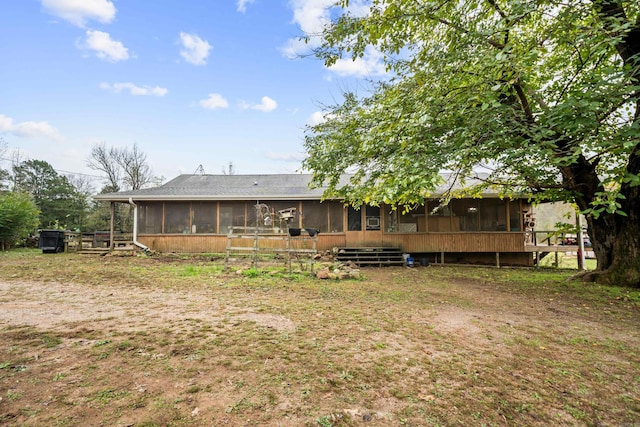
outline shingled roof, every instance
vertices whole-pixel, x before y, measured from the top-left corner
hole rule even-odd
[[[130,197],[136,200],[150,201],[155,200],[298,200],[321,200],[324,188],[312,189],[308,186],[312,178],[310,174],[276,174],[254,175],[191,175],[183,174],[161,186],[153,188],[96,195],[93,199],[107,201],[128,201]]]
[[[136,201],[176,201],[236,200],[321,200],[325,188],[310,189],[312,174],[275,174],[253,175],[219,175],[183,174],[159,187],[146,189],[101,194],[94,196],[94,200],[121,202],[128,202],[131,197]],[[449,189],[449,184],[444,184],[434,191],[434,195],[442,194]],[[486,189],[482,196],[496,197],[497,193]],[[473,178],[466,181],[468,186],[478,182]],[[451,174],[442,174],[445,181],[452,178]],[[342,182],[347,183],[350,176],[346,175]],[[459,184],[455,184],[453,188],[459,188]]]

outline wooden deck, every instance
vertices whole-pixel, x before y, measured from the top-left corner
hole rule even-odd
[[[283,233],[273,235],[260,234],[257,242],[255,233],[231,236],[212,234],[150,234],[138,236],[139,241],[153,250],[165,253],[173,252],[188,253],[218,253],[243,252],[248,255],[254,252],[281,252],[284,256],[288,252],[309,252],[309,256],[316,252],[324,252],[333,251],[337,248],[395,248],[403,253],[428,255],[435,257],[429,261],[435,263],[454,262],[482,263],[495,261],[495,265],[534,265],[539,260],[551,253],[577,253],[580,248],[576,245],[542,244],[540,241],[536,244],[525,243],[527,236],[522,232],[444,232],[440,233],[377,233],[377,241],[364,244],[356,242],[348,242],[348,233],[321,233],[311,238],[307,236],[292,237]],[[593,250],[588,246],[584,251],[587,257],[591,256]],[[97,246],[106,247],[105,243]]]
[[[579,246],[575,245],[525,245],[524,252],[561,252],[559,253],[575,252],[579,251]],[[590,246],[589,248],[585,248],[585,251],[591,250]]]

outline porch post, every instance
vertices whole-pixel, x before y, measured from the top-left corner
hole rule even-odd
[[[109,250],[113,250],[115,246],[114,236],[115,232],[114,230],[115,214],[115,203],[117,202],[112,201],[110,204],[110,239]]]
[[[578,263],[578,270],[586,270],[585,265],[584,241],[582,230],[582,216],[578,211],[576,215],[576,220],[578,227],[577,233],[578,243],[579,250],[577,255]]]

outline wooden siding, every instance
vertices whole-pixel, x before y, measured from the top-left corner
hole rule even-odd
[[[147,246],[153,250],[165,253],[224,253],[226,249],[226,235],[204,235],[192,234],[190,235],[147,235],[138,237],[139,242]]]
[[[383,235],[383,246],[399,247],[406,252],[525,252],[524,233],[516,232],[483,232],[471,233],[451,232],[449,233],[396,233]]]
[[[449,233],[396,233],[382,234],[382,241],[376,239],[376,246],[396,247],[406,252],[510,252],[526,252],[524,233],[518,232],[486,232],[470,233],[453,232]],[[225,253],[227,242],[227,235],[190,234],[190,235],[177,234],[175,235],[140,235],[138,240],[152,249],[161,252],[204,253]],[[322,251],[347,246],[346,233],[336,233],[334,234],[319,234],[317,242],[317,250]],[[349,246],[371,246],[372,242],[363,241],[357,242],[350,239]],[[301,239],[296,245],[310,245],[307,239]],[[266,243],[276,247],[280,247],[280,242]],[[247,239],[244,244],[252,246],[254,241]]]

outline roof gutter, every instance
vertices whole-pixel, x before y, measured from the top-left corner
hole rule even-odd
[[[129,197],[129,204],[133,206],[134,207],[133,220],[134,218],[133,225],[133,243],[137,246],[141,248],[145,253],[149,253],[149,248],[145,245],[141,243],[137,240],[137,236],[138,224],[137,225],[138,217],[138,207],[133,201],[132,197]]]
[[[304,200],[318,201],[323,199],[321,195],[296,195],[292,196],[288,195],[244,195],[240,196],[228,195],[211,195],[207,196],[201,195],[155,195],[151,196],[145,195],[133,195],[135,196],[111,194],[113,195],[99,195],[93,196],[93,200],[102,201],[127,203],[131,197],[136,197],[137,201],[156,202],[179,201],[244,201],[267,200],[279,201]],[[338,200],[336,199],[326,199],[329,200]]]

